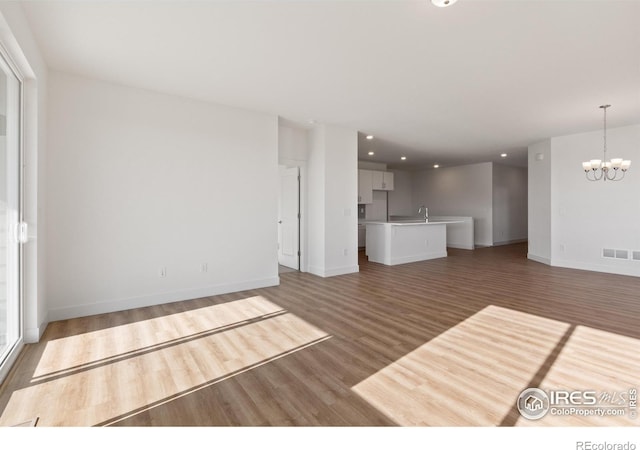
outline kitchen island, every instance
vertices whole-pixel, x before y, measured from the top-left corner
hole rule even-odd
[[[369,261],[390,265],[394,265],[445,257],[447,256],[447,246],[446,242],[447,224],[458,223],[458,221],[443,221],[425,222],[410,221],[412,222],[366,222],[366,238],[365,251]]]

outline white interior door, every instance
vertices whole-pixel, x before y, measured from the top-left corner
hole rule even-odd
[[[280,167],[278,230],[278,260],[280,265],[299,270],[299,167],[291,168]]]

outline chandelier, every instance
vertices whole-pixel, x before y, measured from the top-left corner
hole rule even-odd
[[[621,158],[614,158],[609,161],[607,157],[606,126],[606,110],[612,105],[601,105],[600,108],[604,110],[604,145],[603,160],[595,159],[588,161],[582,163],[582,166],[589,181],[609,180],[614,181],[619,181],[623,179],[631,164],[631,160],[624,160]]]
[[[446,7],[451,5],[455,3],[458,0],[431,0],[431,1],[435,6],[442,7]]]

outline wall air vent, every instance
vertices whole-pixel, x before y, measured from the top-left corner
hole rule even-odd
[[[621,259],[628,260],[629,258],[629,250],[611,249],[604,248],[602,254],[603,258],[608,258]],[[640,252],[634,252],[634,260],[637,256],[640,261]]]
[[[629,252],[626,250],[616,250],[615,253],[615,257],[618,259],[629,259]]]
[[[632,254],[632,259],[638,261],[640,261],[640,251],[633,251]]]

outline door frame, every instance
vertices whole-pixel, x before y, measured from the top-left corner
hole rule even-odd
[[[18,128],[17,143],[18,147],[17,162],[18,166],[17,181],[18,185],[17,222],[16,226],[20,229],[24,222],[25,186],[25,172],[24,155],[25,129],[24,125],[25,121],[24,87],[25,79],[23,74],[2,41],[0,41],[0,56],[18,80]],[[0,384],[4,381],[24,346],[24,267],[24,242],[26,242],[26,235],[20,235],[17,252],[17,287],[18,303],[17,307],[18,317],[18,338],[6,355],[5,359],[0,361]]]
[[[298,167],[299,171],[299,211],[300,217],[298,221],[299,231],[298,235],[299,243],[299,272],[308,272],[307,238],[307,187],[306,183],[307,177],[307,163],[303,160],[294,160],[284,159],[279,162],[278,166],[283,166],[289,168]]]
[[[297,270],[302,271],[303,264],[302,263],[303,259],[302,258],[303,253],[302,246],[303,239],[302,238],[302,228],[301,224],[303,215],[302,212],[302,179],[301,168],[299,165],[285,164],[279,164],[277,167],[285,169],[297,169],[297,183],[296,187],[297,191],[297,254]],[[278,193],[279,197],[278,201],[280,205],[282,199],[280,198],[281,190],[279,186]],[[278,240],[280,239],[281,233],[281,229],[279,226],[278,231]],[[279,213],[281,213],[281,206],[279,207]],[[280,264],[279,254],[278,256],[278,263]],[[280,241],[278,245],[282,245]],[[279,179],[280,177],[280,171],[279,173]]]

